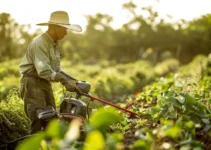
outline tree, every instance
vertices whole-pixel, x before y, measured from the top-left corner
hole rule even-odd
[[[1,14],[0,15],[0,61],[4,61],[11,58],[19,58],[23,54],[26,49],[26,47],[33,37],[39,34],[40,31],[38,29],[35,33],[31,34],[29,33],[30,27],[31,29],[30,25],[20,25],[7,13],[3,13]]]

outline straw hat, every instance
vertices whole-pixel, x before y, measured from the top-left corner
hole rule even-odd
[[[50,20],[49,21],[45,23],[40,23],[36,25],[42,26],[46,26],[50,24],[52,24],[64,27],[68,29],[75,30],[73,31],[81,32],[82,30],[81,26],[74,24],[70,24],[69,19],[68,13],[64,11],[54,11],[56,12],[52,12],[50,18]]]

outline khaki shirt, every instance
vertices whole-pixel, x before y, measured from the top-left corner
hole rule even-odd
[[[19,67],[21,75],[26,73],[32,75],[38,76],[45,79],[50,80],[55,76],[56,72],[57,72],[61,71],[60,64],[60,53],[58,47],[58,43],[59,42],[55,43],[54,42],[47,32],[46,32],[41,35],[34,38],[30,44],[28,48],[24,57],[23,58],[21,63]]]

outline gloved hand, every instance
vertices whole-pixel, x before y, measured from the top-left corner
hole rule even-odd
[[[75,80],[67,79],[69,80],[63,80],[65,81],[61,82],[63,86],[64,85],[67,91],[73,92],[77,92],[78,94],[82,94],[82,93],[78,86],[77,85],[77,81]]]
[[[67,77],[63,74],[59,72],[57,72],[55,77],[54,80],[54,81],[61,82],[62,85],[65,86],[66,90],[72,92],[78,92],[76,93],[80,94],[82,93],[80,89],[79,88],[76,83],[77,83],[77,80],[74,80]]]

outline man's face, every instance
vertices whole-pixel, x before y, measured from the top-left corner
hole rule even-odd
[[[64,37],[67,33],[67,28],[61,27],[62,26],[57,26],[56,29],[57,40],[60,40],[64,38]]]

